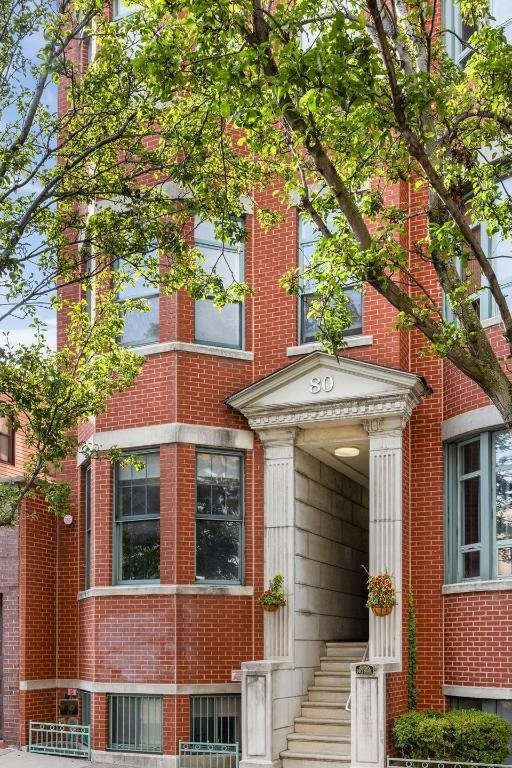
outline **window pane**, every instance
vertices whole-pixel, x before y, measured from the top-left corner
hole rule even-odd
[[[511,732],[509,742],[509,757],[505,761],[505,763],[510,764],[512,763],[512,700],[498,700],[497,702],[496,713],[507,721],[511,727]]]
[[[241,477],[242,461],[241,457],[223,454],[217,454],[197,453],[197,474],[196,511],[197,515],[207,515],[228,516],[240,518],[242,513],[241,494]]]
[[[210,299],[195,301],[195,341],[201,343],[214,344],[227,347],[242,348],[241,323],[241,304],[237,303],[225,305],[221,310],[217,309]]]
[[[477,440],[463,446],[463,465],[462,474],[468,474],[480,470],[480,441]]]
[[[463,553],[463,578],[475,578],[480,576],[480,551],[472,551]]]
[[[495,441],[495,465],[496,521],[496,539],[512,539],[512,440],[509,432],[501,432],[496,434]]]
[[[138,311],[128,312],[124,318],[124,328],[120,343],[125,346],[133,346],[151,343],[159,341],[159,299],[157,295],[150,298],[145,298],[150,310],[144,312]]]
[[[240,561],[240,553],[241,523],[232,521],[222,521],[196,520],[196,576],[199,580],[222,581],[240,581],[241,576]]]
[[[463,544],[467,545],[480,542],[480,479],[478,476],[463,481],[463,494],[462,498],[463,502]]]
[[[121,523],[120,537],[121,557],[121,581],[138,580],[159,580],[160,552],[160,529],[159,520],[135,521]]]
[[[498,556],[497,573],[499,577],[512,576],[512,547],[498,547]]]
[[[497,24],[500,25],[504,23],[508,20],[512,18],[512,5],[510,4],[510,0],[492,0],[491,5],[491,14],[495,19]]]

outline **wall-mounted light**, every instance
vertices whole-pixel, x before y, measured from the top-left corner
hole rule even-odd
[[[343,446],[335,449],[334,453],[336,457],[342,458],[346,458],[358,456],[360,452],[360,448],[353,446]]]
[[[68,526],[72,524],[73,522],[73,517],[71,514],[67,514],[63,517],[63,521],[66,526]]]

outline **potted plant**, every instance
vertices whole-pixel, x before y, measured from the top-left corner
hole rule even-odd
[[[373,575],[368,575],[368,597],[366,606],[370,608],[375,615],[380,616],[385,616],[391,613],[393,607],[396,603],[396,594],[391,575],[386,572]]]
[[[280,607],[286,605],[283,586],[284,586],[284,579],[283,575],[278,573],[270,580],[269,589],[264,591],[257,602],[265,611],[272,612],[276,611]]]

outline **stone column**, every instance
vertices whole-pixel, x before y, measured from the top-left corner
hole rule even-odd
[[[374,574],[386,571],[392,575],[396,591],[396,605],[391,614],[385,617],[377,617],[370,611],[369,638],[369,661],[387,664],[393,664],[398,671],[402,658],[401,634],[402,596],[402,433],[407,419],[400,417],[368,419],[365,426],[369,435],[369,573]]]
[[[263,443],[265,452],[264,471],[265,580],[267,584],[276,573],[281,573],[284,577],[284,586],[286,598],[286,606],[273,613],[265,613],[264,639],[265,657],[268,661],[274,659],[293,661],[294,641],[293,630],[295,569],[295,526],[294,475],[294,443],[297,431],[295,428],[271,428],[259,430],[259,436]]]

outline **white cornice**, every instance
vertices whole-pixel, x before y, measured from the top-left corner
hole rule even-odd
[[[248,419],[250,427],[255,430],[267,427],[303,425],[312,422],[340,420],[350,420],[355,421],[381,419],[393,416],[405,417],[402,421],[406,422],[410,416],[414,407],[420,402],[420,398],[411,393],[399,397],[391,396],[374,398],[352,399],[329,403],[320,403],[312,405],[274,409],[267,408],[255,409],[246,408],[243,412]]]

